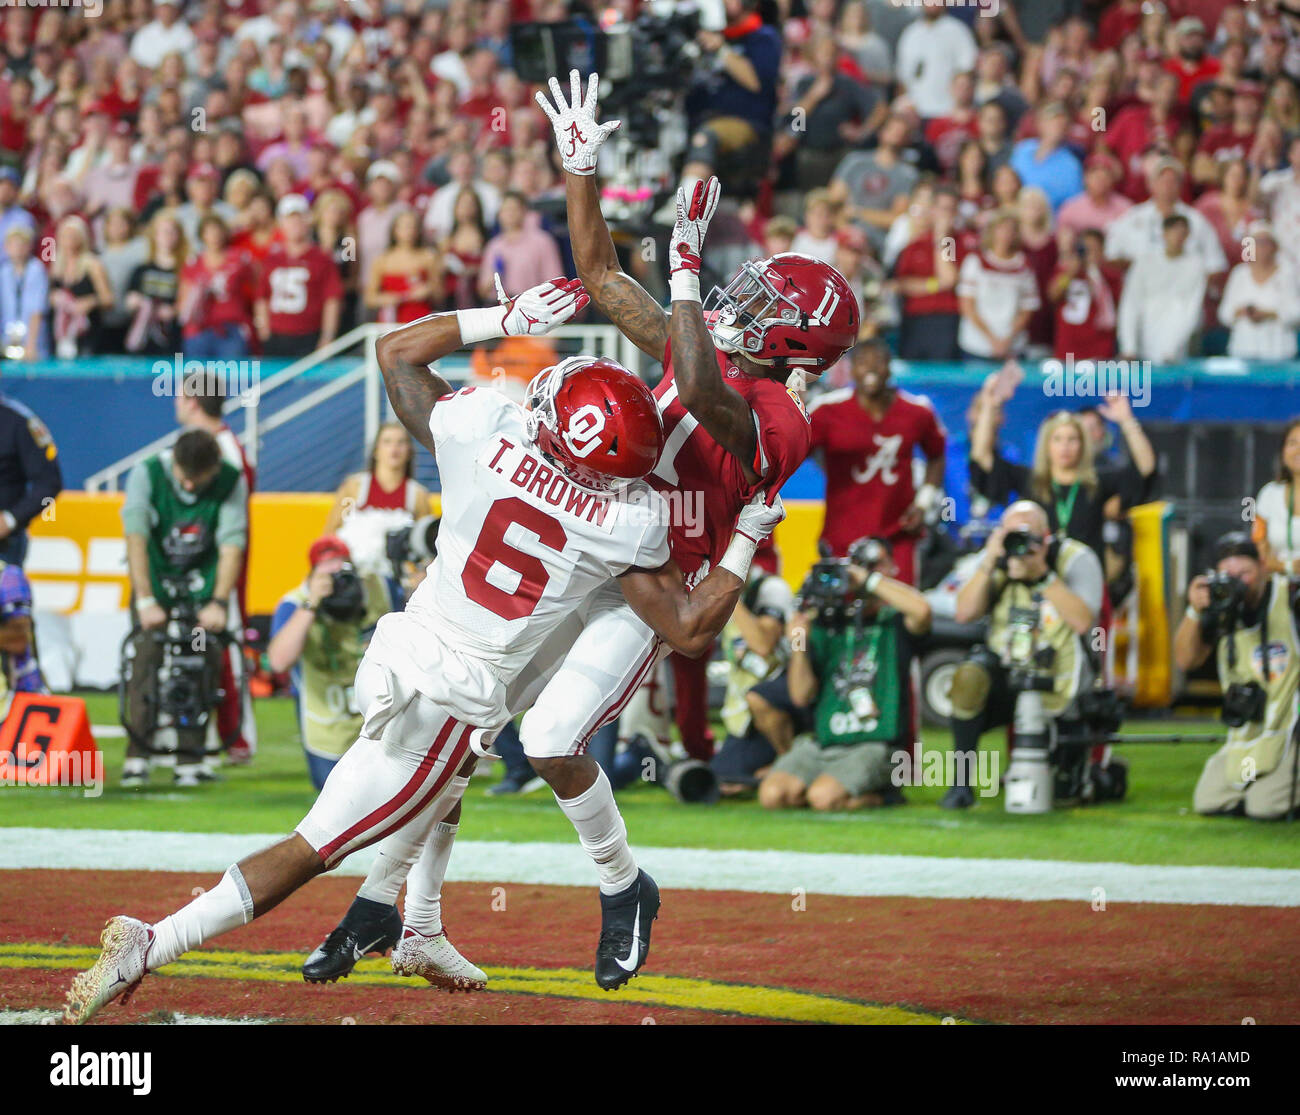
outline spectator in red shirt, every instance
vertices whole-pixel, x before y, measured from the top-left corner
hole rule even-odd
[[[827,477],[823,539],[836,555],[844,555],[853,542],[866,535],[882,537],[890,541],[900,581],[917,584],[916,546],[922,532],[926,512],[940,500],[943,481],[946,431],[928,400],[901,390],[890,381],[890,350],[882,339],[860,341],[852,354],[853,387],[823,394],[809,411],[813,452],[818,453]],[[919,491],[915,488],[912,463],[918,449],[926,460],[925,482]]]
[[[1165,68],[1179,79],[1179,103],[1187,105],[1196,86],[1218,74],[1221,67],[1218,59],[1206,53],[1206,36],[1204,23],[1196,16],[1188,16],[1179,21],[1175,28],[1178,55],[1166,61]]]
[[[255,311],[256,330],[266,356],[299,358],[333,341],[337,334],[343,290],[337,267],[328,254],[310,240],[309,204],[300,194],[289,194],[280,200],[276,213],[282,240],[270,248],[263,262]]]
[[[420,216],[413,210],[405,208],[392,223],[389,247],[374,262],[368,275],[365,296],[366,308],[376,312],[377,321],[392,323],[408,323],[433,312],[443,299],[442,263],[438,253],[421,244]]]
[[[182,271],[178,298],[185,356],[196,359],[240,359],[248,354],[251,335],[252,307],[255,290],[253,269],[246,256],[229,249],[229,231],[224,221],[215,214],[201,218],[198,229],[201,251]]]
[[[256,267],[260,268],[272,246],[281,239],[280,230],[276,223],[274,202],[265,190],[258,189],[249,199],[237,218],[237,226],[232,233],[231,248],[247,255]]]
[[[964,144],[977,136],[975,96],[975,79],[973,74],[965,72],[954,76],[952,83],[954,107],[948,115],[930,120],[925,127],[925,140],[932,148],[945,174],[950,173],[956,164],[960,152]]]
[[[1177,76],[1166,71],[1155,80],[1151,104],[1130,105],[1116,115],[1108,139],[1110,145],[1120,159],[1125,171],[1120,190],[1132,200],[1140,203],[1150,197],[1144,166],[1144,155],[1153,145],[1170,151],[1182,121],[1182,114],[1178,108],[1179,82]]]
[[[893,276],[902,299],[902,322],[899,342],[900,356],[908,360],[954,360],[958,358],[957,335],[960,318],[956,289],[959,273],[960,254],[956,230],[957,196],[951,188],[937,189],[931,210],[913,213],[913,238],[900,254],[894,266]]]
[[[1112,359],[1115,355],[1117,332],[1117,308],[1122,288],[1122,272],[1107,264],[1104,257],[1104,235],[1099,229],[1085,229],[1077,239],[1073,248],[1063,259],[1049,286],[1049,299],[1055,311],[1055,358],[1063,362],[1071,355],[1076,361]]]
[[[1100,50],[1117,49],[1126,38],[1141,26],[1143,11],[1143,0],[1118,0],[1101,13],[1094,41],[1095,46]]]
[[[1246,158],[1252,150],[1259,124],[1262,106],[1262,89],[1251,83],[1242,83],[1233,90],[1231,119],[1223,125],[1206,130],[1200,138],[1192,166],[1192,177],[1197,184],[1205,185],[1218,182],[1222,165],[1226,161]]]
[[[17,158],[26,153],[33,119],[31,104],[32,94],[32,82],[24,75],[18,75],[8,85],[8,104],[0,114],[0,155],[12,158]]]

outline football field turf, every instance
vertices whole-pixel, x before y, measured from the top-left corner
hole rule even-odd
[[[598,992],[589,974],[598,922],[592,872],[549,792],[501,799],[485,793],[497,773],[471,781],[444,900],[453,939],[490,974],[489,994],[451,997],[393,977],[384,960],[367,960],[350,981],[326,988],[302,986],[297,967],[345,908],[356,878],[318,879],[273,913],[149,978],[129,1008],[105,1011],[104,1022],[203,1017],[309,1021],[592,1022],[804,1021],[933,1023],[940,1021],[1185,1022],[1300,1021],[1300,977],[1283,953],[1233,964],[1234,941],[1294,941],[1300,928],[1300,841],[1293,826],[1197,817],[1189,812],[1191,791],[1208,746],[1130,746],[1130,788],[1127,802],[1013,817],[992,797],[962,815],[938,809],[942,787],[908,787],[906,806],[851,814],[767,813],[751,801],[687,808],[649,784],[619,794],[633,844],[660,879],[665,898],[645,974],[613,996]],[[89,962],[103,918],[125,910],[153,920],[214,881],[224,864],[294,826],[313,801],[288,700],[259,701],[260,751],[253,766],[225,770],[219,784],[177,791],[163,771],[144,792],[116,789],[124,743],[104,737],[108,784],[98,798],[73,788],[0,789],[0,828],[9,830],[0,855],[0,1021],[31,1020],[56,1007],[73,972]],[[97,694],[87,699],[94,724],[113,723],[114,700]],[[927,747],[944,747],[944,733],[926,732]],[[1129,730],[1168,731],[1170,725],[1150,722]]]

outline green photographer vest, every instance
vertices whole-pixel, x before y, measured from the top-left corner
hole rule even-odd
[[[1055,651],[1053,690],[1042,694],[1044,712],[1050,716],[1059,715],[1093,679],[1094,671],[1082,636],[1073,631],[1050,601],[1043,597],[1040,587],[1009,581],[1004,570],[997,569],[990,580],[995,602],[990,614],[988,645],[1005,666],[1032,665],[1032,652],[1048,645]],[[1088,547],[1075,539],[1065,538],[1058,543],[1053,570],[1064,580],[1064,571],[1075,557]]]
[[[165,610],[178,602],[164,583],[165,578],[185,578],[190,599],[199,606],[212,598],[218,562],[218,548],[215,540],[221,507],[239,481],[240,473],[233,465],[223,461],[213,481],[189,503],[176,491],[171,477],[159,455],[145,462],[150,484],[150,501],[153,521],[148,538],[147,548],[152,594]],[[209,544],[197,566],[186,572],[177,567],[166,553],[164,542],[174,529],[182,529],[191,524],[206,529]]]
[[[1240,788],[1277,768],[1295,726],[1300,700],[1300,638],[1297,634],[1287,577],[1275,574],[1271,579],[1271,592],[1264,623],[1247,628],[1241,627],[1219,641],[1217,648],[1218,673],[1222,685],[1255,683],[1263,687],[1267,695],[1263,722],[1251,722],[1228,729],[1224,767],[1231,784]],[[1264,675],[1264,659],[1261,626],[1266,632],[1269,644],[1268,677]],[[1235,667],[1229,667],[1229,643],[1235,644]]]
[[[841,628],[832,629],[814,625],[809,634],[809,654],[820,683],[814,712],[816,743],[822,747],[857,745],[866,742],[895,742],[905,726],[904,709],[908,699],[906,667],[900,664],[900,612],[884,605],[872,620],[864,623],[850,622]]]

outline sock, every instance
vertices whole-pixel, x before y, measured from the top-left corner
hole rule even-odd
[[[450,813],[468,786],[469,778],[457,776],[450,779],[446,788],[425,813],[378,844],[376,857],[358,893],[358,897],[395,907],[400,890],[425,846],[430,824],[437,824]]]
[[[200,895],[179,911],[165,918],[153,926],[154,940],[147,957],[147,969],[153,971],[175,960],[184,953],[217,936],[254,920],[253,900],[238,866],[231,866],[215,888]]]
[[[556,795],[557,802],[575,827],[583,847],[596,864],[602,893],[612,895],[627,889],[638,878],[638,868],[628,845],[626,826],[616,805],[611,785],[604,771],[599,769],[596,780],[590,788],[574,798],[562,799]]]
[[[434,936],[442,931],[440,911],[440,893],[458,826],[439,821],[433,826],[421,856],[410,872],[404,912],[404,926],[427,936]]]

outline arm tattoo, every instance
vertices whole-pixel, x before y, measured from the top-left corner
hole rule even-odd
[[[392,368],[381,365],[388,395],[395,414],[414,439],[433,453],[435,448],[429,425],[429,419],[437,399],[453,390],[447,382],[424,366],[417,366],[398,360]]]
[[[698,303],[680,302],[675,304],[671,317],[674,374],[680,400],[714,439],[737,459],[746,478],[753,482],[761,478],[752,470],[757,448],[757,437],[752,410],[744,398],[725,384],[719,368],[715,349]]]
[[[632,343],[654,359],[662,362],[669,337],[668,317],[658,302],[634,280],[622,272],[612,272],[600,283],[587,288],[594,304]]]

